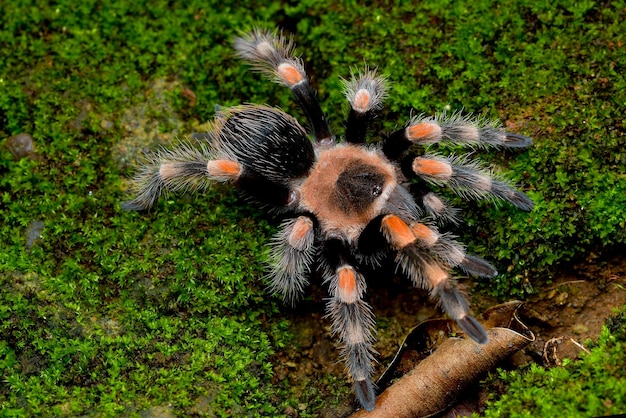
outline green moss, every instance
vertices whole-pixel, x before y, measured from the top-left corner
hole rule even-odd
[[[626,102],[623,47],[625,30],[624,2],[507,2],[476,1],[469,3],[447,1],[376,3],[367,8],[354,2],[255,2],[241,10],[222,2],[68,1],[45,2],[22,0],[0,4],[0,217],[0,406],[7,415],[25,416],[48,412],[60,415],[132,415],[153,408],[171,408],[174,414],[241,415],[281,415],[285,406],[307,405],[306,413],[314,415],[325,403],[314,389],[289,397],[290,388],[272,386],[271,355],[289,341],[278,301],[266,295],[260,279],[271,222],[237,199],[230,190],[216,187],[203,196],[165,198],[151,214],[126,213],[120,210],[132,164],[142,151],[191,133],[213,116],[215,104],[226,106],[247,102],[270,103],[301,116],[287,91],[255,75],[233,57],[230,44],[234,34],[259,22],[275,23],[293,33],[336,131],[340,131],[345,108],[339,78],[365,61],[389,76],[391,88],[386,108],[373,131],[389,130],[415,112],[434,113],[448,106],[504,120],[511,129],[535,137],[535,148],[518,155],[494,151],[490,159],[511,169],[511,176],[538,202],[535,211],[526,215],[505,206],[493,211],[488,204],[470,205],[461,233],[476,252],[494,261],[507,274],[489,283],[491,291],[501,296],[524,293],[524,283],[535,284],[554,266],[625,243],[626,201],[623,108]],[[23,132],[33,136],[36,153],[16,161],[8,148],[9,137]],[[192,107],[189,91],[197,97]]]
[[[497,400],[489,404],[485,412],[484,417],[512,417],[563,416],[590,417],[614,415],[623,413],[626,405],[626,377],[623,366],[626,359],[626,306],[621,312],[608,320],[597,342],[593,343],[589,353],[583,354],[581,359],[576,361],[565,361],[562,367],[545,369],[533,363],[530,367],[523,371],[501,372],[500,379],[506,386],[505,393]]]

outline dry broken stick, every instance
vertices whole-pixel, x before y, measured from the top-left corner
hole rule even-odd
[[[488,344],[480,345],[472,340],[453,337],[444,340],[435,351],[384,391],[378,398],[374,410],[370,412],[363,410],[357,412],[350,417],[354,418],[395,417],[427,417],[444,411],[454,404],[462,393],[488,371],[501,361],[513,354],[534,340],[534,336],[518,318],[515,313],[522,303],[517,300],[493,307],[483,314],[489,340]]]

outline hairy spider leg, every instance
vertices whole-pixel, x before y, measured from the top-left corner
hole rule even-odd
[[[274,237],[271,244],[270,261],[270,273],[267,277],[271,293],[280,295],[284,302],[293,306],[301,297],[305,287],[309,284],[308,277],[316,254],[315,239],[315,228],[314,219],[307,215],[301,215],[296,218],[286,219],[281,225],[278,232]]]
[[[382,218],[381,229],[387,240],[397,252],[398,261],[404,272],[411,279],[415,286],[430,290],[431,296],[439,300],[444,310],[470,338],[482,344],[488,343],[488,337],[482,325],[468,313],[469,309],[468,303],[456,287],[455,281],[450,275],[447,267],[435,257],[420,248],[420,244],[433,247],[437,240],[433,230],[427,231],[415,223],[412,227],[398,216],[389,214]]]
[[[375,70],[369,70],[366,68],[364,72],[358,74],[358,77],[352,72],[350,81],[343,80],[345,95],[351,107],[349,113],[346,125],[345,136],[346,141],[352,143],[365,143],[368,126],[376,111],[382,109],[382,103],[386,95],[385,78],[377,75]]]
[[[457,241],[455,236],[449,233],[439,233],[435,226],[429,225],[419,222],[413,222],[408,225],[416,239],[414,244],[426,250],[446,265],[452,268],[457,267],[469,274],[476,275],[482,277],[493,277],[497,275],[497,271],[491,264],[479,257],[467,254],[463,245]]]
[[[523,210],[528,211],[533,208],[533,202],[523,193],[511,187],[503,181],[494,179],[494,175],[474,161],[464,157],[450,156],[442,156],[431,154],[415,158],[412,163],[412,171],[426,181],[438,185],[445,185],[461,196],[467,199],[495,198],[504,200]]]
[[[446,157],[435,155],[425,155],[412,159],[404,156],[405,152],[414,144],[425,146],[441,142],[448,142],[462,146],[483,147],[523,148],[532,144],[532,140],[524,136],[507,132],[495,123],[484,118],[470,118],[457,113],[450,115],[444,113],[433,117],[426,117],[422,115],[413,118],[405,127],[394,132],[383,140],[382,152],[391,160],[399,160],[402,172],[408,179],[416,174],[428,183],[449,187],[463,198],[494,198],[504,200],[523,210],[530,211],[533,207],[533,202],[523,193],[514,189],[505,182],[494,178],[491,172],[476,162],[472,162],[469,158],[456,156]],[[431,216],[439,222],[458,223],[458,211],[450,206],[445,200],[419,183],[411,183],[410,189],[422,208]]]
[[[449,142],[455,144],[483,147],[525,148],[532,145],[532,139],[522,135],[507,132],[496,123],[485,118],[474,118],[456,113],[450,115],[443,113],[435,116],[420,115],[411,119],[406,126],[394,132],[385,139],[383,146],[383,152],[392,160],[400,158],[405,151],[413,144],[428,145],[440,142]]]
[[[310,83],[301,58],[294,55],[293,46],[291,39],[258,29],[250,33],[237,38],[234,43],[235,49],[240,58],[250,63],[256,68],[269,75],[272,80],[289,88],[305,113],[312,127],[315,141],[322,145],[332,145],[336,140],[329,127],[315,92]]]
[[[375,352],[373,348],[374,339],[373,330],[375,325],[374,318],[370,305],[363,301],[362,297],[366,289],[366,284],[363,275],[355,269],[350,261],[348,244],[345,240],[338,238],[332,238],[327,241],[324,249],[325,257],[325,280],[328,284],[330,296],[326,308],[328,316],[331,319],[333,334],[338,336],[341,344],[341,356],[346,365],[347,372],[353,380],[355,392],[358,400],[364,409],[371,411],[375,408],[376,395],[371,378],[374,372],[373,364]]]
[[[239,163],[225,159],[215,160],[213,151],[204,145],[196,146],[183,142],[179,147],[170,150],[163,149],[149,156],[133,179],[132,186],[135,197],[131,200],[122,203],[122,208],[126,210],[146,210],[151,208],[162,194],[169,191],[174,192],[182,192],[204,190],[208,187],[211,181],[236,181],[242,173],[242,168]]]
[[[532,145],[532,139],[522,135],[507,132],[497,124],[484,118],[474,118],[463,116],[458,113],[448,116],[444,114],[435,117],[422,115],[412,119],[409,124],[403,131],[404,137],[412,143],[429,144],[442,141],[448,141],[454,143],[481,146],[516,148],[524,148]]]
[[[458,226],[459,220],[459,210],[450,205],[445,198],[442,197],[433,192],[429,189],[424,187],[423,182],[419,182],[417,183],[411,183],[409,186],[410,193],[415,199],[421,208],[423,208],[428,215],[440,224],[444,224],[451,223]],[[413,173],[411,169],[409,173]]]

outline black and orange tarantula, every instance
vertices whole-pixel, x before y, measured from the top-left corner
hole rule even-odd
[[[365,144],[368,123],[386,96],[386,79],[367,69],[345,83],[345,95],[351,107],[347,121],[344,140],[340,141],[331,131],[304,70],[303,61],[293,54],[292,40],[270,32],[256,30],[234,41],[237,54],[291,90],[307,117],[312,130],[311,137],[294,118],[277,108],[259,105],[244,105],[219,111],[208,134],[197,135],[194,142],[156,153],[134,178],[135,198],[123,204],[124,209],[143,210],[151,208],[164,191],[203,190],[213,181],[234,183],[251,199],[286,216],[271,244],[271,271],[268,287],[287,302],[294,303],[301,297],[312,271],[320,269],[329,290],[327,312],[341,345],[341,354],[361,405],[368,410],[374,409],[376,396],[372,382],[374,354],[374,319],[371,308],[363,299],[366,290],[365,267],[376,268],[385,257],[394,256],[400,271],[416,286],[427,289],[470,338],[483,345],[489,338],[479,322],[468,313],[468,302],[457,289],[451,270],[456,268],[473,275],[489,277],[497,274],[493,266],[481,258],[468,254],[452,234],[439,232],[437,224],[456,221],[456,211],[428,186],[447,186],[466,199],[503,199],[523,210],[531,210],[534,204],[527,196],[494,177],[489,168],[467,156],[447,156],[430,151],[429,145],[444,142],[478,148],[487,146],[517,148],[530,146],[531,138],[506,132],[498,125],[481,118],[466,118],[459,114],[412,118],[407,125],[372,145]],[[426,153],[414,158],[406,151],[414,145],[426,147]]]

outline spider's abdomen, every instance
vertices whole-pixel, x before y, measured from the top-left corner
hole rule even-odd
[[[309,176],[300,187],[300,207],[316,216],[325,232],[339,231],[346,238],[355,239],[367,224],[379,214],[389,195],[397,184],[395,167],[376,151],[359,146],[345,144],[319,151],[318,159]]]
[[[257,201],[279,208],[287,205],[294,200],[293,193],[294,183],[298,183],[309,174],[315,160],[315,153],[311,142],[306,132],[294,118],[278,109],[260,105],[247,105],[228,109],[216,122],[214,133],[218,158],[236,162],[242,168],[237,180],[238,187]]]
[[[221,151],[240,164],[247,170],[274,182],[283,183],[306,176],[313,165],[315,156],[312,144],[306,132],[294,118],[278,109],[265,106],[253,105],[248,105],[228,109],[223,117],[218,121],[217,140]]]

